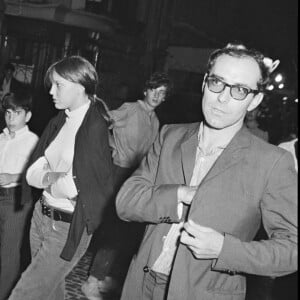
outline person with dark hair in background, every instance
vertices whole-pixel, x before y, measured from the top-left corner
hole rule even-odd
[[[15,72],[15,66],[11,63],[9,62],[5,64],[4,69],[4,75],[2,79],[0,81],[0,93],[1,98],[4,97],[5,94],[10,92],[14,92],[20,88],[21,88],[22,84],[22,83],[13,77],[13,73]]]
[[[30,155],[38,141],[38,136],[29,130],[27,124],[31,117],[31,104],[32,100],[30,91],[25,90],[13,93],[7,93],[2,100],[2,107],[6,124],[6,127],[0,135],[0,300],[6,300],[21,274],[21,264],[22,248],[24,235],[26,234],[26,225],[30,216],[30,204],[20,205],[21,195],[22,197],[20,179]]]
[[[5,64],[4,69],[4,73],[0,80],[0,102],[1,102],[6,93],[13,92],[15,92],[19,90],[24,90],[25,88],[24,84],[19,81],[13,77],[13,73],[15,72],[15,66],[11,63],[9,62]],[[1,129],[2,131],[5,126],[4,112],[3,111],[0,105],[0,131]]]
[[[116,203],[117,212],[122,220],[147,223],[145,234],[138,252],[133,258],[124,284],[121,300],[153,299],[158,300],[195,300],[199,299],[212,300],[230,299],[239,300],[245,299],[246,289],[246,274],[252,274],[268,276],[282,276],[297,271],[297,177],[292,157],[290,153],[266,142],[250,133],[243,124],[246,113],[254,109],[261,103],[270,74],[276,67],[278,63],[264,57],[260,52],[247,48],[240,44],[228,44],[227,46],[212,53],[209,59],[207,71],[202,84],[203,93],[202,106],[204,121],[200,123],[167,125],[163,126],[153,146],[134,173],[122,186],[117,196]],[[267,233],[267,239],[258,241],[253,240],[262,223]]]
[[[172,87],[171,81],[165,73],[159,72],[155,72],[146,82],[144,88],[144,99],[133,102],[127,102],[122,105],[118,109],[109,111],[112,122],[112,134],[110,144],[112,148],[112,155],[115,166],[115,173],[114,177],[115,185],[115,192],[117,193],[121,185],[132,173],[138,166],[141,160],[146,154],[153,143],[158,134],[159,128],[159,122],[154,110],[163,102],[164,102]],[[140,242],[142,234],[144,230],[144,226],[137,223],[130,224],[122,221],[117,217],[115,210],[115,204],[111,209],[111,214],[107,215],[107,221],[100,229],[101,233],[98,237],[100,248],[98,249],[91,268],[89,279],[82,285],[82,290],[88,299],[95,300],[103,299],[100,292],[110,293],[119,291],[126,275],[130,261]]]
[[[61,111],[48,123],[30,160],[26,175],[27,184],[43,191],[40,199],[36,202],[31,223],[30,238],[32,261],[11,293],[9,300],[24,300],[43,299],[64,300],[65,278],[84,254],[89,244],[92,234],[102,221],[107,207],[112,198],[113,186],[112,160],[108,139],[108,124],[104,118],[105,110],[102,103],[98,101],[95,93],[98,82],[97,72],[90,62],[79,56],[71,56],[54,63],[48,69],[45,78],[45,82],[51,85],[50,94],[52,95],[55,107]],[[30,200],[25,194],[22,199],[25,203]]]

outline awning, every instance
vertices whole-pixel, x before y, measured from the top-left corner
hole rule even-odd
[[[5,15],[16,16],[34,19],[60,23],[66,25],[89,29],[104,33],[112,33],[118,25],[117,21],[108,17],[101,15],[94,14],[86,11],[80,10],[72,10],[62,5],[56,4],[41,4],[23,3],[12,1],[6,1]]]

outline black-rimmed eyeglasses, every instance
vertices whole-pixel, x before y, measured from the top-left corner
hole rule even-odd
[[[231,85],[214,76],[207,76],[206,79],[207,86],[210,91],[216,93],[220,93],[226,88],[224,87],[229,87],[230,89],[230,94],[233,99],[238,100],[240,101],[245,99],[250,93],[257,94],[261,91],[257,90],[251,89],[250,88],[239,85]]]

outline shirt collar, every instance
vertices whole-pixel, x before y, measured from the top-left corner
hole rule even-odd
[[[76,109],[71,111],[68,109],[65,110],[65,112],[68,118],[76,118],[77,116],[81,116],[85,114],[88,109],[90,105],[90,101],[88,101],[88,102],[84,104]]]
[[[14,136],[12,137],[12,136],[9,131],[7,127],[3,129],[3,132],[5,136],[9,138],[13,138],[17,137],[29,131],[29,129],[27,125],[25,125],[25,126],[18,130],[14,132]]]
[[[198,138],[198,147],[203,154],[206,155],[212,155],[219,151],[224,150],[227,146],[233,137],[236,133],[236,130],[234,129],[233,128],[232,132],[225,132],[223,136],[218,139],[214,141],[214,143],[209,151],[203,148],[203,138],[204,128],[204,124],[205,123],[201,122],[199,127]]]
[[[149,109],[143,100],[138,100],[138,102],[145,111],[150,115],[152,115],[154,112],[154,110]]]

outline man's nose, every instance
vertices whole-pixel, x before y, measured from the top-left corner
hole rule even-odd
[[[224,90],[220,92],[218,96],[218,100],[223,103],[224,102],[228,102],[231,98],[230,91],[230,87],[226,86],[225,86]]]

